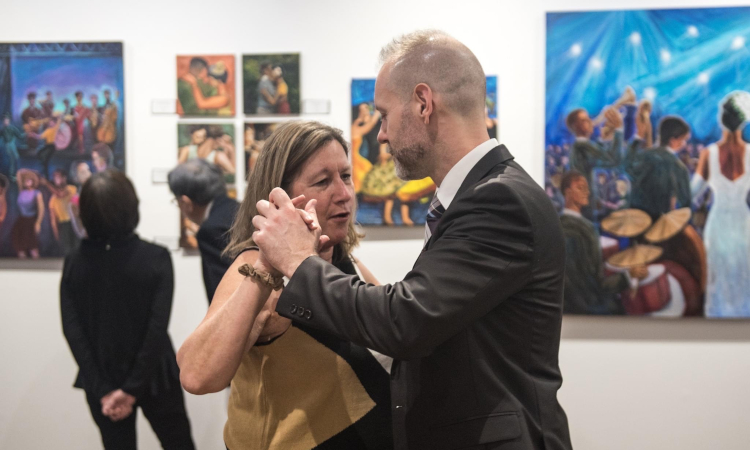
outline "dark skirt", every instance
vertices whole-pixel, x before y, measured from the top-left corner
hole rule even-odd
[[[39,243],[37,235],[35,231],[36,217],[25,217],[21,216],[15,222],[11,232],[11,239],[13,247],[16,253],[29,251],[39,248]]]

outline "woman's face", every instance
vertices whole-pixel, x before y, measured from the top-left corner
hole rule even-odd
[[[347,156],[341,144],[334,139],[319,149],[307,162],[299,175],[292,183],[290,190],[292,198],[305,194],[306,200],[317,199],[316,207],[318,219],[322,229],[322,233],[330,237],[332,245],[340,243],[346,238],[354,207],[354,190],[352,182],[352,170]]]
[[[206,141],[207,131],[204,127],[193,132],[191,136],[192,143],[196,145],[199,145]]]

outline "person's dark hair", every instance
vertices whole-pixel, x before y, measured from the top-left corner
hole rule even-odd
[[[207,126],[205,125],[196,124],[192,125],[188,125],[188,135],[191,136],[196,132],[203,129],[207,130]]]
[[[67,172],[64,169],[58,168],[53,171],[53,176],[56,174],[60,174],[58,175],[62,176],[66,183],[68,182],[68,176]]]
[[[226,194],[226,184],[221,169],[217,166],[202,159],[193,159],[180,164],[168,173],[168,179],[169,188],[175,197],[186,196],[194,203],[200,206],[205,206],[218,196]]]
[[[267,69],[271,67],[272,65],[270,61],[262,61],[260,64],[260,70],[261,74]]]
[[[560,191],[564,196],[566,191],[570,188],[573,182],[580,178],[585,178],[582,173],[576,170],[570,170],[563,176],[560,187]]]
[[[92,147],[91,152],[92,153],[96,152],[100,157],[106,161],[108,166],[112,165],[114,161],[114,155],[110,147],[105,143],[101,142],[96,144]]]
[[[571,132],[575,135],[576,133],[576,126],[578,122],[578,115],[582,112],[586,110],[582,108],[576,108],[569,113],[566,118],[566,125]]]
[[[51,95],[52,93],[52,91],[49,91],[49,90],[45,92],[45,95]]]
[[[36,99],[36,93],[34,92],[29,92],[27,95],[27,99],[29,100]]]
[[[690,132],[690,127],[683,119],[677,116],[666,116],[659,122],[659,139],[660,145],[665,146],[669,145],[670,140],[676,138],[681,138]]]
[[[215,124],[212,124],[207,126],[207,138],[219,138],[226,134],[227,134],[223,126]]]
[[[736,91],[731,93],[725,98],[720,106],[721,110],[720,115],[721,124],[730,131],[734,132],[741,128],[742,126],[748,119],[738,103],[740,97],[748,94],[741,91]]]
[[[208,68],[208,64],[206,60],[202,58],[198,57],[195,57],[190,60],[189,67],[190,70]]]
[[[81,91],[76,91],[74,94],[75,97],[77,98],[81,97],[82,99],[83,95],[83,92]]]
[[[82,188],[79,201],[80,205],[80,217],[90,239],[99,240],[106,240],[125,237],[133,233],[139,222],[139,214],[138,209],[139,201],[132,183],[122,172],[111,169],[92,175]]]

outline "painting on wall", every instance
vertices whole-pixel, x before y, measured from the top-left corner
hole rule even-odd
[[[251,177],[257,159],[262,151],[265,142],[275,130],[279,123],[244,123],[244,157],[245,162],[246,178]]]
[[[124,80],[122,43],[117,42],[89,43],[0,43],[0,186],[0,257],[19,258],[62,257],[76,246],[85,233],[77,214],[78,194],[83,183],[94,173],[110,168],[125,170]]]
[[[351,132],[353,176],[353,181],[358,200],[357,222],[366,226],[405,226],[424,225],[430,201],[435,190],[435,185],[429,177],[421,180],[403,181],[396,176],[394,163],[386,145],[378,143],[377,136],[380,126],[380,113],[375,109],[374,102],[375,79],[354,79],[351,86],[352,114]],[[486,119],[489,134],[493,138],[497,137],[497,76],[487,76]]]
[[[224,124],[212,123],[210,124],[178,124],[178,164],[197,158],[203,159],[218,166],[223,173],[227,186],[227,195],[231,198],[236,198],[237,194],[236,183],[236,166],[235,131],[234,124]],[[181,214],[180,221],[180,247],[188,249],[197,249],[197,243],[195,235],[198,229],[197,225]]]
[[[295,115],[300,114],[301,108],[300,101],[300,54],[263,54],[261,55],[243,55],[243,81],[244,111],[245,115]]]
[[[664,317],[701,316],[716,318],[750,317],[750,149],[745,125],[750,116],[750,55],[746,41],[750,7],[547,13],[545,152],[545,189],[560,213],[567,250],[564,312],[572,314],[629,315]]]
[[[234,116],[236,111],[235,79],[235,57],[231,55],[183,55],[177,57],[177,114],[182,117],[227,117]]]

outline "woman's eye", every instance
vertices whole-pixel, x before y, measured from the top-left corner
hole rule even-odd
[[[323,179],[313,184],[316,186],[322,186],[326,184],[327,184],[328,180],[327,178],[325,179]]]

